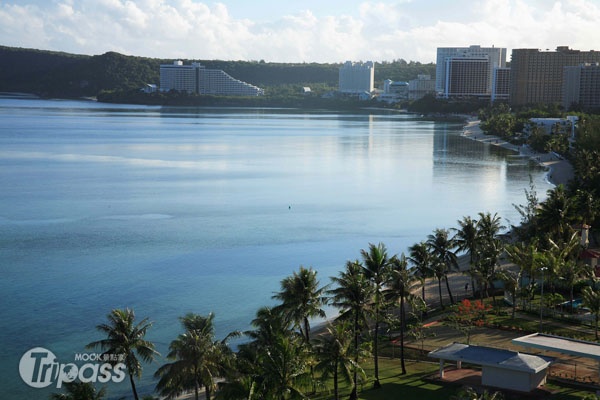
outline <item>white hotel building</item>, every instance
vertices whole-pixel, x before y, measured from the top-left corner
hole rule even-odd
[[[172,64],[164,64],[160,66],[160,91],[165,92],[173,90],[190,94],[194,93],[204,95],[239,96],[258,96],[264,94],[264,90],[248,83],[236,79],[221,70],[207,68],[198,63],[193,63],[190,65],[184,65],[182,61],[176,61]]]
[[[494,85],[495,69],[506,67],[506,48],[499,48],[495,47],[487,48],[473,45],[469,47],[443,48],[437,48],[436,81],[436,91],[438,96],[446,98],[453,97],[492,97]]]
[[[364,94],[365,92],[370,94],[374,89],[374,63],[370,61],[365,63],[354,63],[350,61],[346,61],[339,69],[339,90],[341,93],[354,94]]]

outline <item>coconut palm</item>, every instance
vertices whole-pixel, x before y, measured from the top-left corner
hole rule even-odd
[[[501,230],[505,228],[501,223],[501,219],[496,213],[492,215],[491,213],[487,212],[485,213],[481,212],[478,214],[480,218],[477,222],[477,234],[478,240],[489,241],[496,239],[499,234]]]
[[[446,264],[435,255],[432,254],[431,268],[433,275],[437,280],[438,284],[438,296],[441,310],[445,308],[443,303],[442,288],[442,281],[447,275],[447,268]]]
[[[378,346],[379,330],[381,315],[381,310],[383,307],[384,298],[382,295],[383,288],[389,276],[392,260],[392,258],[388,257],[386,246],[382,243],[377,244],[379,245],[369,244],[369,251],[362,249],[361,253],[364,265],[363,269],[366,276],[372,283],[374,288],[374,327],[373,346],[374,368],[374,388],[379,388],[381,385],[379,379]]]
[[[600,319],[600,291],[594,287],[588,286],[582,289],[582,297],[583,305],[588,308],[595,318],[594,322],[595,334],[595,339],[598,340],[599,339],[598,332],[598,323]]]
[[[336,287],[328,291],[331,297],[331,303],[341,311],[339,319],[351,321],[352,333],[354,344],[353,350],[355,359],[354,360],[355,364],[353,368],[352,391],[351,390],[350,400],[357,400],[357,390],[358,368],[360,353],[360,345],[359,338],[361,330],[365,325],[369,309],[374,293],[374,288],[366,277],[364,273],[363,267],[357,259],[356,261],[347,261],[345,270],[336,277],[330,278]]]
[[[467,216],[457,222],[459,225],[459,229],[454,229],[456,233],[453,238],[455,242],[458,251],[467,252],[469,253],[469,264],[471,268],[474,263],[479,238],[478,225],[478,221]],[[471,283],[471,287],[474,295],[475,288],[472,275]]]
[[[325,318],[326,314],[322,307],[326,304],[326,299],[324,295],[325,288],[320,288],[317,276],[317,272],[311,268],[307,269],[301,265],[298,273],[294,272],[292,276],[284,278],[281,282],[281,290],[272,297],[283,302],[278,308],[300,331],[306,343],[310,344],[310,326],[309,319],[316,317]]]
[[[405,305],[408,298],[411,297],[410,289],[416,277],[408,267],[408,263],[403,253],[398,257],[394,257],[392,261],[392,268],[389,281],[385,293],[390,299],[398,302],[400,315],[400,340],[401,362],[402,375],[406,374],[406,371],[404,355],[404,336],[406,328],[406,312]]]
[[[221,383],[216,398],[231,400],[245,400],[259,398],[255,396],[265,390],[266,381],[265,374],[265,361],[264,356],[278,346],[281,337],[301,337],[291,327],[291,323],[283,317],[281,313],[269,307],[262,307],[256,312],[256,316],[251,323],[255,329],[246,331],[243,334],[252,340],[239,345],[235,360],[235,368],[227,371],[226,381]]]
[[[522,289],[523,285],[522,281],[526,276],[529,281],[529,285],[530,289],[534,289],[532,287],[535,277],[536,267],[541,254],[538,251],[538,244],[537,240],[534,240],[528,244],[521,242],[514,244],[505,246],[505,251],[509,260],[517,265],[520,269],[520,277],[521,281],[518,286]],[[525,308],[525,304],[526,296],[523,296],[523,308]]]
[[[348,382],[352,382],[352,374],[355,366],[364,376],[362,368],[354,363],[351,350],[352,344],[352,340],[351,329],[349,321],[339,321],[334,324],[327,325],[326,332],[317,339],[314,347],[318,361],[316,369],[322,372],[322,379],[327,379],[331,376],[333,380],[334,390],[334,399],[339,400],[339,380],[340,376]]]
[[[281,282],[281,290],[272,297],[281,301],[283,303],[277,308],[281,313],[297,327],[299,328],[306,345],[310,346],[310,326],[309,319],[316,317],[325,318],[326,314],[322,307],[326,304],[326,299],[324,295],[325,288],[319,287],[319,282],[317,278],[317,272],[311,268],[308,269],[301,266],[297,274],[295,271],[292,276],[284,278]],[[315,383],[313,365],[311,364],[310,368],[312,376]],[[312,392],[316,391],[316,387],[314,387]]]
[[[512,306],[512,319],[514,319],[516,315],[517,297],[517,293],[520,287],[522,270],[520,269],[518,270],[506,270],[500,271],[497,275],[498,279],[503,281],[505,290],[509,292],[511,296]]]
[[[575,220],[574,212],[576,211],[576,205],[573,197],[568,196],[563,185],[560,185],[548,191],[546,200],[541,203],[537,211],[537,218],[541,231],[549,233],[549,237],[556,241],[567,240],[573,232],[571,225]]]
[[[446,229],[438,229],[440,228],[434,230],[433,234],[428,235],[427,244],[436,260],[433,267],[438,280],[444,279],[451,304],[455,303],[454,299],[452,295],[448,279],[448,274],[453,270],[457,270],[458,266],[456,254],[452,250],[456,247],[456,243],[449,235],[449,231]],[[441,302],[441,288],[440,290],[440,304]]]
[[[485,389],[481,394],[474,389],[470,387],[466,387],[461,389],[458,393],[450,398],[452,400],[502,400],[503,396],[501,392],[489,392]]]
[[[253,340],[252,342],[252,346],[258,349],[265,349],[272,345],[277,337],[281,335],[292,335],[291,322],[281,317],[280,313],[276,312],[273,308],[266,307],[262,307],[257,311],[255,319],[251,320],[251,324],[257,329],[245,331],[244,334]]]
[[[490,240],[482,241],[478,247],[476,260],[472,273],[479,282],[481,298],[482,299],[489,296],[488,290],[489,286],[493,288],[493,281],[498,278],[496,272],[497,272],[498,260],[504,248],[503,242],[498,239],[492,239]]]
[[[50,397],[51,400],[100,400],[104,398],[106,390],[103,388],[98,391],[96,389],[91,383],[87,382],[79,382],[76,381],[72,382],[65,382],[64,385],[66,393],[53,393]]]
[[[307,397],[303,393],[302,388],[308,386],[311,380],[310,376],[307,372],[307,358],[308,354],[306,345],[301,337],[294,335],[278,335],[271,346],[265,351],[258,355],[258,365],[262,377],[261,384],[258,388],[260,393],[266,398],[283,400],[290,399],[304,399]]]
[[[557,275],[560,281],[564,282],[569,289],[570,297],[570,309],[573,310],[574,290],[574,286],[578,279],[592,274],[591,267],[583,263],[579,258],[579,254],[582,248],[580,244],[580,239],[577,233],[573,233],[570,239],[566,242],[558,244],[550,239],[551,248],[549,252],[553,254],[558,263],[557,268]]]
[[[135,325],[135,314],[133,309],[114,309],[107,315],[108,323],[98,325],[97,329],[108,336],[104,339],[89,343],[86,348],[99,348],[103,350],[105,354],[112,354],[121,356],[128,372],[133,394],[135,399],[139,400],[135,384],[134,377],[141,377],[142,371],[142,365],[140,361],[147,362],[153,361],[155,356],[159,354],[155,351],[153,343],[144,339],[148,329],[152,326],[147,317]],[[116,363],[121,361],[110,361]]]
[[[425,296],[425,280],[432,275],[432,267],[431,269],[432,258],[428,248],[427,243],[422,241],[409,247],[409,255],[408,259],[413,265],[416,271],[415,276],[417,276],[421,284],[421,297],[424,302],[426,301]]]
[[[227,363],[226,359],[230,352],[224,341],[220,342],[214,341],[214,327],[213,323],[214,317],[212,313],[205,317],[190,313],[180,319],[185,332],[171,342],[167,358],[174,361],[161,366],[155,373],[155,377],[160,379],[157,385],[157,391],[168,399],[175,398],[188,391],[193,390],[196,400],[198,400],[200,387],[204,386],[206,399],[210,400],[215,387],[215,376],[222,376]]]

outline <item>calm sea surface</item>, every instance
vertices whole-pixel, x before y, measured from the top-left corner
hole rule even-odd
[[[29,388],[19,377],[19,360],[26,351],[38,345],[54,352],[62,363],[73,362],[74,353],[85,352],[85,344],[103,337],[94,329],[112,308],[133,307],[138,318],[149,317],[155,323],[147,336],[163,355],[180,330],[178,318],[188,312],[204,314],[214,311],[218,338],[233,330],[246,330],[259,307],[272,304],[271,295],[279,289],[279,281],[302,265],[315,267],[323,285],[370,243],[385,242],[391,254],[403,252],[437,228],[457,227],[456,220],[485,211],[498,212],[506,225],[520,221],[511,203],[523,204],[531,173],[541,198],[551,186],[544,180],[544,171],[504,150],[461,137],[462,124],[426,121],[412,115],[389,113],[348,114],[271,109],[174,108],[105,105],[92,102],[4,98],[0,98],[0,344],[0,398],[47,398],[49,390]],[[145,368],[140,391],[149,393],[154,386],[151,376],[161,361]],[[129,394],[128,380],[109,387],[111,395]]]

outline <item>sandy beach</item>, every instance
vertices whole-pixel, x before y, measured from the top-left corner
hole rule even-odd
[[[480,120],[469,120],[465,126],[462,135],[468,138],[493,145],[502,147],[513,151],[521,155],[530,157],[530,158],[548,169],[547,178],[549,182],[555,185],[566,185],[569,180],[573,178],[574,174],[572,165],[566,160],[554,153],[538,153],[534,151],[527,146],[518,146],[510,143],[496,136],[484,134],[480,127]]]

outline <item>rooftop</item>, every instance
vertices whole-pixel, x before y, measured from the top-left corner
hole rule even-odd
[[[476,346],[457,343],[453,343],[444,347],[435,350],[429,353],[429,357],[455,361],[460,361],[485,366],[491,366],[504,369],[536,373],[547,368],[554,359],[549,357],[544,357],[507,350],[481,346]]]
[[[513,343],[526,347],[535,348],[544,350],[557,352],[570,355],[589,358],[600,361],[600,344],[592,342],[571,339],[558,336],[536,333],[518,338],[512,340]]]

